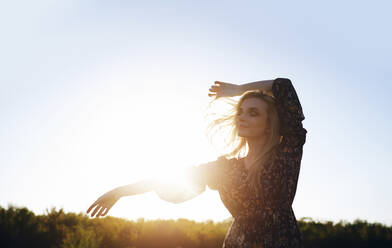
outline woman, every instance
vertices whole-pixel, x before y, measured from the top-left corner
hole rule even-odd
[[[237,105],[233,116],[227,116],[215,122],[215,126],[224,123],[231,123],[233,136],[231,142],[234,147],[231,152],[221,157],[216,161],[194,167],[189,170],[189,180],[194,186],[193,190],[176,190],[151,180],[147,180],[137,183],[117,188],[105,194],[92,204],[87,213],[94,209],[91,216],[105,216],[117,200],[122,196],[138,194],[153,190],[164,200],[178,203],[190,199],[203,192],[207,184],[212,189],[218,190],[222,201],[234,218],[233,222],[224,240],[223,248],[256,247],[270,248],[281,247],[302,247],[302,237],[292,208],[292,204],[295,195],[304,145],[307,131],[302,125],[304,118],[301,105],[295,90],[290,80],[285,78],[278,78],[274,80],[267,80],[239,85],[217,82],[210,89],[209,96],[215,96],[215,98],[242,95]],[[246,155],[241,157],[245,150]]]

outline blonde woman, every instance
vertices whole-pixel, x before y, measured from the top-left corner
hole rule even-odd
[[[304,117],[300,102],[291,81],[285,78],[278,78],[274,80],[267,80],[238,85],[216,81],[210,89],[209,95],[215,99],[223,97],[241,96],[232,113],[215,120],[210,127],[210,131],[219,131],[221,126],[229,126],[231,130],[231,138],[228,142],[231,150],[215,161],[190,168],[186,175],[193,186],[192,190],[175,189],[152,180],[145,180],[137,183],[119,187],[106,193],[90,206],[87,213],[94,209],[91,216],[105,216],[118,199],[123,196],[139,194],[150,191],[155,191],[159,197],[167,201],[178,203],[192,198],[202,193],[208,184],[210,189],[218,190],[222,201],[232,215],[234,220],[226,236],[223,244],[223,248],[243,248],[258,247],[263,248],[302,247],[302,237],[292,207],[297,185],[303,151],[307,130],[303,128],[302,122]]]

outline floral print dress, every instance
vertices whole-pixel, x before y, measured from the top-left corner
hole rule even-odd
[[[222,157],[214,165],[206,164],[198,166],[193,177],[199,177],[195,181],[202,182],[199,186],[199,193],[203,192],[207,184],[212,189],[218,190],[222,201],[233,217],[234,221],[224,239],[223,248],[293,248],[302,247],[302,237],[292,207],[297,185],[301,161],[307,130],[303,128],[302,123],[304,119],[302,108],[295,90],[290,80],[285,78],[278,78],[273,81],[272,89],[280,121],[280,133],[283,138],[277,148],[275,155],[275,163],[267,162],[260,173],[261,193],[257,196],[245,182],[248,172],[245,167],[243,158],[228,160]]]

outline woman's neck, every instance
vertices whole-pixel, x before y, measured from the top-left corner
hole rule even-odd
[[[264,137],[257,137],[259,138],[251,139],[247,139],[247,142],[249,149],[248,153],[246,157],[246,161],[250,162],[256,158],[258,154],[264,146],[266,142],[266,138]]]

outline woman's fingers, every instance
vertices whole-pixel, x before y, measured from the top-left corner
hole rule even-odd
[[[212,86],[211,86],[209,90],[213,92],[216,92],[219,88],[219,87],[214,85]]]
[[[92,210],[91,217],[97,217],[106,215],[108,212],[118,199],[116,197],[112,192],[109,192],[100,197],[88,208],[87,213],[87,214],[91,212]]]
[[[97,219],[100,215],[101,217],[102,212],[106,209],[108,208],[102,207],[97,214],[96,217]]]
[[[107,207],[103,213],[102,212],[101,216],[106,216],[109,211],[113,206],[115,203],[112,204],[108,207]]]
[[[94,204],[88,209],[87,214],[95,207],[94,211],[91,213],[91,217],[96,217],[103,216],[107,214],[111,207],[106,207],[100,204]]]
[[[213,82],[219,86],[221,86],[222,84],[222,86],[226,85],[230,85],[231,83],[224,82],[218,81]]]
[[[222,97],[230,97],[240,95],[240,93],[239,86],[235,84],[218,81],[214,81],[215,84],[210,87],[209,92],[209,96]]]
[[[208,96],[210,97],[219,95],[218,94],[220,85],[212,85],[209,89],[209,93]],[[217,81],[216,81],[215,83],[222,83]]]
[[[106,216],[109,211],[111,207],[110,208],[106,208],[104,212],[102,212],[101,216]]]
[[[225,89],[229,84],[230,83],[227,83],[219,81],[214,81],[215,85],[210,86],[209,91],[212,93],[218,93],[220,91]]]
[[[97,202],[95,202],[88,208],[87,213],[88,214],[97,204]]]
[[[91,215],[91,217],[94,217],[98,210],[99,210],[103,207],[99,205],[94,209],[94,210]]]

